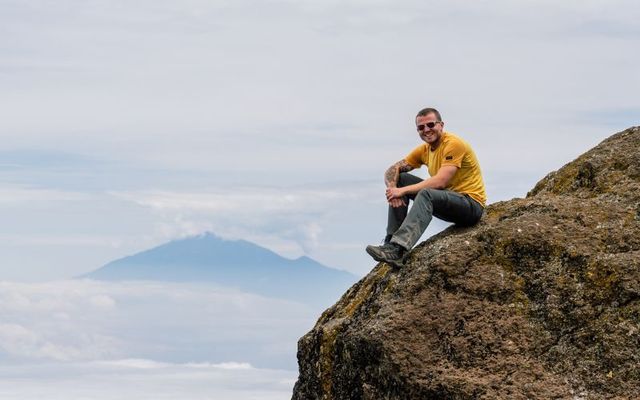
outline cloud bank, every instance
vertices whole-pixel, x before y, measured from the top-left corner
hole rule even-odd
[[[0,357],[13,363],[52,362],[83,362],[113,360],[125,358],[154,360],[159,362],[182,363],[213,363],[230,366],[238,365],[220,363],[233,362],[249,363],[261,367],[295,369],[296,342],[311,326],[319,311],[300,304],[272,299],[212,286],[146,282],[108,283],[86,280],[76,280],[34,284],[0,282]]]
[[[0,282],[0,374],[0,399],[90,399],[94,400],[121,399],[240,399],[271,400],[289,398],[297,375],[295,355],[297,339],[309,330],[320,311],[300,304],[272,299],[213,286],[150,282],[108,283],[86,280],[74,280],[34,284],[7,282]]]
[[[105,362],[98,361],[92,362],[50,363],[15,366],[0,365],[0,374],[4,377],[0,382],[0,399],[40,400],[44,398],[52,400],[73,400],[80,399],[103,400],[181,400],[185,399],[196,400],[222,399],[229,400],[281,400],[290,398],[297,375],[296,371],[255,368],[247,364],[210,364],[205,363],[193,364],[168,363],[142,359],[121,359]]]

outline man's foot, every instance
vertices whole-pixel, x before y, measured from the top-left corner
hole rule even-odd
[[[397,268],[400,268],[404,266],[404,259],[407,252],[403,247],[397,244],[393,243],[387,243],[380,246],[376,246],[370,245],[366,247],[366,252],[375,260],[379,262],[385,262]]]

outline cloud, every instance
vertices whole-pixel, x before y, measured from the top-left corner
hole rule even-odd
[[[374,196],[372,192],[380,192],[379,185],[363,184],[342,184],[317,186],[313,189],[305,187],[235,187],[231,192],[223,189],[204,192],[176,192],[158,191],[110,192],[112,196],[146,207],[163,219],[159,225],[160,235],[169,238],[199,234],[205,231],[212,231],[226,237],[274,243],[273,238],[296,243],[306,253],[310,253],[318,246],[326,221],[337,214],[347,213],[353,208],[362,207],[375,202],[375,198],[382,202],[382,195]]]
[[[5,184],[0,189],[0,205],[10,206],[23,205],[26,203],[39,203],[62,202],[77,202],[90,200],[91,196],[85,193],[40,188],[21,185],[9,185]]]
[[[225,213],[242,211],[246,213],[281,213],[285,211],[299,211],[304,209],[314,211],[327,206],[327,202],[349,201],[356,198],[356,194],[337,191],[325,190],[294,189],[259,187],[234,187],[233,191],[222,190],[205,193],[171,192],[110,192],[113,195],[159,211],[170,210],[207,212],[208,213]]]
[[[69,361],[96,358],[113,355],[112,348],[116,341],[112,338],[94,334],[74,333],[76,337],[76,343],[66,344],[66,338],[60,342],[56,342],[60,337],[54,337],[58,332],[38,332],[18,324],[9,323],[0,325],[0,353],[4,353],[9,359],[40,359],[62,361]]]
[[[304,334],[320,311],[301,304],[267,298],[209,285],[195,285],[148,282],[110,283],[87,280],[74,280],[32,284],[0,282],[0,357],[14,362],[45,361],[104,361],[128,359],[153,359],[159,362],[211,363],[219,368],[242,369],[253,363],[258,365],[294,368],[296,340]]]
[[[0,234],[0,240],[4,245],[19,246],[36,246],[40,245],[47,246],[82,246],[121,247],[125,241],[121,236],[91,235],[78,234],[70,235],[59,235],[13,234]]]
[[[101,361],[93,362],[93,364],[100,365],[115,366],[119,366],[127,368],[150,369],[156,369],[167,368],[177,366],[183,366],[189,368],[211,368],[229,370],[242,370],[255,369],[248,363],[235,362],[213,363],[193,363],[175,364],[145,359],[118,359],[120,360]]]
[[[0,382],[0,398],[30,400],[46,398],[52,400],[86,399],[99,400],[129,400],[148,399],[177,400],[186,399],[197,400],[214,399],[237,400],[280,400],[290,397],[297,375],[296,371],[256,368],[244,363],[211,364],[203,363],[176,363],[160,362],[149,359],[117,359],[110,361],[76,362],[59,363],[43,362],[36,364],[8,365],[4,362],[0,367],[0,374],[4,377]]]
[[[297,339],[309,329],[319,312],[302,305],[211,286],[146,282],[108,283],[84,280],[31,284],[0,282],[0,377],[0,397],[25,400],[45,398],[55,400],[90,398],[95,400],[128,399],[238,399],[275,400],[289,397],[297,375],[295,357]]]
[[[615,3],[527,1],[515,7],[508,1],[496,0],[475,5],[460,1],[440,3],[410,1],[278,2],[188,2],[84,3],[70,0],[54,6],[44,2],[14,2],[2,9],[10,41],[6,46],[18,53],[11,77],[18,80],[17,90],[4,94],[14,112],[3,123],[15,129],[1,130],[36,136],[46,142],[94,152],[106,151],[111,157],[146,161],[153,164],[210,166],[220,161],[235,167],[258,160],[272,165],[282,160],[258,149],[292,148],[308,144],[340,151],[335,140],[345,140],[344,127],[350,127],[346,140],[351,148],[384,138],[386,132],[397,132],[424,101],[439,102],[472,116],[473,120],[499,106],[510,126],[527,115],[527,106],[553,112],[549,99],[560,98],[564,105],[588,88],[599,93],[611,86],[595,82],[603,64],[615,68],[601,52],[611,56],[632,48],[630,44],[592,42],[593,36],[579,34],[581,26],[605,17],[619,26],[633,24],[640,8],[632,0]],[[55,76],[67,84],[62,87],[48,84],[50,75],[20,67],[24,65],[54,65]],[[39,109],[41,118],[26,118],[28,110]],[[438,62],[433,62],[429,46],[434,48]],[[307,126],[322,126],[314,134]],[[420,80],[425,74],[439,78]],[[60,63],[70,67],[60,73]],[[566,38],[571,28],[578,33]],[[96,52],[95,41],[102,44]]]

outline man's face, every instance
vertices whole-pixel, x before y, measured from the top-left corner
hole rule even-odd
[[[435,114],[432,113],[425,116],[418,116],[416,119],[416,124],[419,136],[425,142],[431,145],[438,143],[442,135],[444,123],[442,122],[438,122]],[[433,125],[430,129],[429,125]]]

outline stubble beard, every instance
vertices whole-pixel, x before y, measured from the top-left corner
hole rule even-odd
[[[421,135],[423,141],[430,145],[436,143],[438,140],[438,136],[436,132],[430,132],[429,134],[425,133]]]

